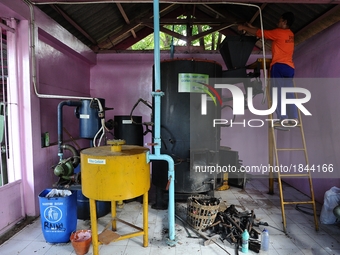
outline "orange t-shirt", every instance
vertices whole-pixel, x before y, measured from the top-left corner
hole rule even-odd
[[[294,68],[293,58],[294,48],[294,36],[293,32],[289,29],[275,28],[277,29],[269,30],[263,30],[264,34],[264,38],[267,39],[272,40],[272,59],[271,66],[276,63],[281,63],[286,64]],[[260,28],[256,33],[256,36],[261,38],[262,37]]]

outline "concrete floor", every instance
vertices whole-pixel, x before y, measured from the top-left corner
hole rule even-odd
[[[319,225],[319,232],[315,231],[313,216],[296,209],[293,205],[286,206],[287,230],[286,235],[282,230],[282,221],[280,203],[277,185],[275,181],[275,195],[268,195],[268,180],[256,178],[248,181],[244,190],[232,186],[229,190],[215,192],[215,197],[221,198],[221,205],[227,206],[234,204],[239,212],[254,210],[257,220],[267,222],[270,235],[270,247],[268,252],[260,251],[260,254],[277,255],[319,255],[340,254],[340,225]],[[188,238],[182,222],[177,219],[175,228],[176,238],[176,245],[171,247],[167,243],[168,218],[166,210],[156,210],[149,207],[149,234],[148,247],[142,247],[143,240],[141,236],[104,245],[99,246],[99,255],[189,255],[196,255],[235,254],[234,246],[225,241],[217,240],[219,246],[213,243],[207,246],[203,246],[204,238]],[[0,246],[0,255],[70,255],[75,253],[71,243],[51,244],[45,241],[42,231],[40,217],[32,223],[28,225]],[[136,201],[124,204],[124,208],[117,211],[117,217],[135,225],[142,227],[142,205]],[[291,187],[284,185],[285,200],[300,201],[307,197]],[[100,233],[110,220],[111,213],[98,219],[98,230]],[[176,214],[185,217],[186,203],[176,203]],[[78,220],[76,229],[90,229],[90,221]],[[117,224],[117,233],[122,234],[130,231],[126,225]],[[304,211],[311,212],[307,205],[300,208]],[[93,254],[92,244],[88,254]],[[262,231],[264,227],[260,225],[257,230]],[[258,254],[250,250],[247,254]],[[321,212],[321,205],[318,205],[318,212]],[[193,236],[195,233],[189,230]],[[239,254],[243,254],[240,250]]]

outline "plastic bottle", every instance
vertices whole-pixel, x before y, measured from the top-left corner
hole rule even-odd
[[[242,234],[242,246],[241,251],[244,253],[248,253],[249,247],[249,234],[247,230],[246,228]]]
[[[261,234],[261,250],[266,251],[268,251],[269,247],[269,233],[267,229],[264,229]]]

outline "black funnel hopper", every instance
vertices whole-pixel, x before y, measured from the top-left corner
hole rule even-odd
[[[228,69],[229,70],[241,68],[246,66],[247,61],[255,45],[257,38],[253,36],[237,35],[232,36],[227,36],[223,41],[220,46],[220,53]]]

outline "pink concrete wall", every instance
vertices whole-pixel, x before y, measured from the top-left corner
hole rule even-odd
[[[0,233],[14,224],[23,216],[39,216],[38,194],[44,189],[51,188],[56,179],[51,169],[59,160],[57,153],[56,137],[57,123],[57,105],[60,101],[69,99],[68,96],[90,96],[90,65],[96,64],[96,55],[90,50],[44,14],[39,9],[34,7],[35,23],[35,30],[30,32],[30,9],[22,0],[3,0],[0,4],[0,15],[9,18],[14,18],[19,21],[16,32],[17,48],[7,50],[11,52],[15,51],[17,62],[14,66],[18,68],[14,76],[17,81],[11,85],[17,86],[19,101],[15,103],[20,106],[19,113],[20,132],[15,138],[20,140],[20,146],[11,147],[11,152],[19,158],[15,168],[17,182],[0,188],[0,197],[9,199],[2,199],[2,213],[3,217],[0,223]],[[78,122],[70,109],[65,109],[65,120],[64,125],[72,136],[77,138],[78,130]],[[31,55],[36,55],[37,90],[39,95],[34,92],[32,75],[33,69]],[[49,132],[51,136],[51,142],[55,144],[45,148],[41,148],[41,136],[42,132]],[[34,52],[32,50],[30,36],[35,33]],[[83,147],[90,145],[87,140],[76,141]],[[55,95],[66,96],[62,99],[46,99]],[[15,73],[15,68],[8,71]],[[66,132],[63,136],[68,139]],[[15,194],[15,196],[8,196],[8,194]],[[66,151],[65,157],[69,156]]]
[[[32,104],[36,105],[32,109],[33,127],[32,131],[34,154],[34,190],[35,198],[44,189],[51,188],[52,184],[57,180],[53,173],[51,167],[59,162],[57,140],[57,106],[61,101],[72,100],[79,100],[72,97],[90,97],[90,66],[96,64],[96,57],[90,50],[44,14],[36,9],[36,26],[37,42],[36,52],[37,74],[37,87],[39,95],[36,95],[32,89],[31,92]],[[83,139],[79,140],[79,122],[74,113],[75,107],[63,106],[63,128],[67,129],[63,133],[64,141],[78,149],[84,148],[89,146],[89,141]],[[46,132],[50,133],[50,147],[41,148],[41,134]],[[27,208],[27,213],[32,213],[37,216],[39,207],[36,199],[34,202],[34,209]],[[68,158],[71,154],[65,150],[65,154],[63,158]]]
[[[340,37],[339,33],[340,27],[340,23],[337,23],[297,47],[294,57],[296,68],[296,76],[301,86],[306,88],[311,91],[311,100],[308,106],[313,116],[304,116],[303,119],[305,127],[306,140],[310,164],[315,166],[324,164],[328,165],[332,164],[334,168],[334,173],[314,174],[313,182],[316,200],[323,203],[324,193],[333,186],[340,187],[340,174],[339,176],[340,161],[339,157],[340,151],[340,135],[339,130],[340,126],[339,115],[340,107],[339,102],[340,92],[339,88],[340,76],[339,68],[340,54],[339,43]],[[295,179],[296,180],[289,180],[292,185],[308,194],[309,184]]]

